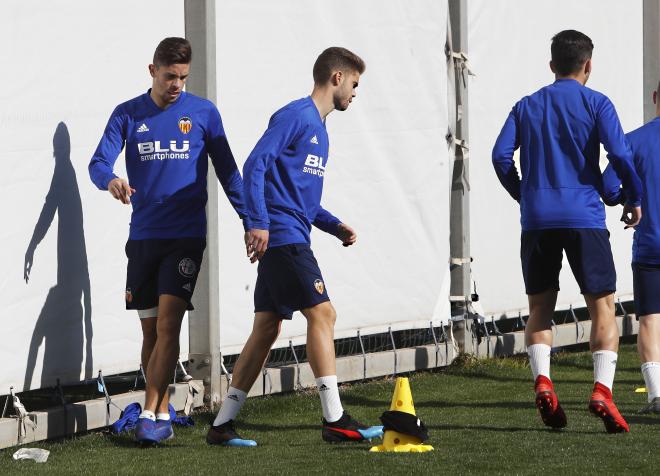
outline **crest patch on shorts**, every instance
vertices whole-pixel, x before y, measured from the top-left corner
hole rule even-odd
[[[324,284],[322,280],[318,279],[314,281],[314,286],[316,290],[319,294],[323,294],[324,290]]]
[[[192,278],[197,270],[197,266],[195,261],[189,258],[184,258],[179,262],[178,269],[180,274],[185,277],[188,278]]]

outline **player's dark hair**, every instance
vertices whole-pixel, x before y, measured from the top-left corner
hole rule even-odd
[[[558,33],[552,38],[551,49],[551,59],[556,73],[563,76],[569,75],[578,72],[585,62],[591,58],[594,46],[592,40],[584,34],[575,30],[565,30]]]
[[[187,39],[176,37],[168,37],[161,41],[158,45],[154,53],[153,60],[153,64],[160,66],[169,66],[173,64],[190,64],[192,57],[192,51],[190,43]]]
[[[330,47],[323,51],[316,60],[313,69],[313,76],[315,84],[325,84],[330,78],[333,72],[339,71],[348,72],[355,72],[362,74],[366,68],[365,62],[358,56],[347,49],[340,47]]]

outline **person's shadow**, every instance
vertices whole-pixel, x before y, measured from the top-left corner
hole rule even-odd
[[[53,146],[55,163],[52,181],[25,255],[24,278],[28,284],[34,260],[35,250],[46,234],[57,211],[57,282],[49,291],[33,332],[30,344],[23,389],[30,390],[39,348],[44,341],[43,361],[40,387],[53,386],[59,378],[62,382],[79,382],[84,359],[84,379],[91,378],[93,373],[91,300],[89,275],[83,224],[83,211],[75,171],[70,159],[70,137],[66,124],[59,122],[53,138]]]

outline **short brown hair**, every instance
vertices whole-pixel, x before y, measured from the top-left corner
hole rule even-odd
[[[333,72],[340,70],[350,70],[362,74],[366,68],[365,62],[358,56],[347,49],[340,47],[329,47],[320,54],[315,63],[313,69],[313,76],[315,84],[324,84],[329,80]]]
[[[160,66],[169,66],[173,64],[190,64],[192,57],[192,51],[190,43],[187,39],[176,37],[168,37],[161,41],[158,45],[154,53],[153,60],[153,64]]]

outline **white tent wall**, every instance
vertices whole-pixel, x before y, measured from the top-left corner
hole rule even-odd
[[[593,69],[588,86],[609,96],[615,105],[626,133],[643,123],[643,97],[642,84],[643,72],[642,1],[594,0],[561,0],[550,2],[538,0],[508,0],[504,1],[470,0],[468,7],[469,55],[471,66],[478,76],[470,82],[469,118],[471,170],[471,252],[474,259],[472,270],[486,315],[513,314],[520,310],[527,313],[527,303],[520,266],[519,249],[520,230],[518,206],[500,185],[491,164],[491,150],[506,117],[516,101],[555,80],[548,66],[550,58],[550,41],[553,35],[564,29],[577,29],[589,35],[594,42]],[[621,209],[608,209],[608,224],[618,277],[618,296],[625,300],[632,295],[632,280],[630,264],[632,230],[624,231],[619,219]],[[558,308],[566,308],[570,305],[585,305],[566,260],[561,272]]]
[[[358,243],[346,249],[335,238],[316,230],[312,233],[313,247],[338,314],[336,337],[355,336],[358,329],[365,333],[401,328],[428,327],[429,322],[448,319],[448,238],[449,158],[445,136],[447,132],[447,79],[445,54],[447,1],[351,1],[294,0],[245,2],[232,0],[217,4],[218,103],[233,151],[240,168],[266,127],[271,114],[290,101],[310,94],[312,86],[312,66],[319,53],[328,46],[345,46],[362,56],[368,66],[349,111],[332,113],[327,120],[331,146],[322,204],[357,230]],[[220,192],[220,337],[223,354],[239,352],[251,329],[256,265],[250,265],[245,256],[240,223],[224,196]],[[285,322],[278,346],[303,343],[306,323],[298,312],[292,322]]]
[[[139,363],[141,336],[136,314],[124,310],[125,263],[124,245],[127,238],[130,210],[91,184],[86,168],[114,106],[146,91],[152,82],[147,71],[156,44],[166,36],[184,36],[183,2],[179,0],[91,2],[57,0],[46,2],[32,0],[4,2],[0,19],[0,35],[3,45],[0,62],[5,68],[0,98],[0,141],[3,145],[3,173],[0,177],[0,227],[2,274],[0,281],[2,336],[0,340],[0,394],[7,393],[11,385],[18,391],[56,384],[58,377],[63,384],[94,376],[100,368],[106,374],[135,369]],[[29,282],[23,280],[26,251],[34,238],[34,255]],[[187,356],[187,324],[183,324],[182,353]],[[125,176],[122,154],[117,163],[118,174]]]

